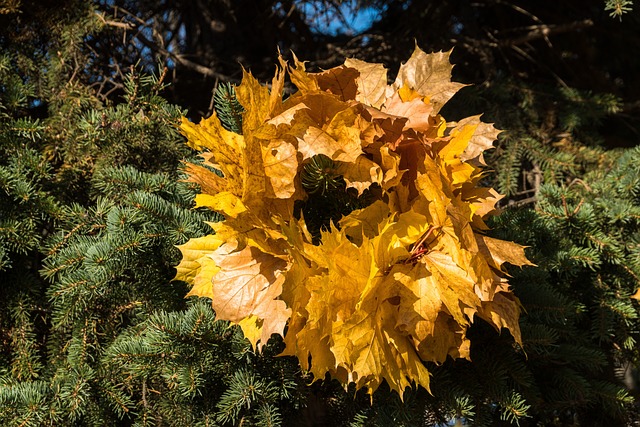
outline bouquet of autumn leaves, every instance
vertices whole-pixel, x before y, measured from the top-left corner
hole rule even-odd
[[[528,265],[522,246],[485,236],[483,218],[494,211],[500,196],[492,189],[477,186],[482,176],[483,151],[491,146],[499,131],[474,116],[451,124],[438,114],[441,107],[464,85],[452,82],[448,53],[427,54],[418,48],[400,68],[395,83],[388,85],[385,67],[349,58],[343,65],[318,73],[306,73],[304,63],[295,59],[292,67],[282,59],[269,89],[246,72],[235,93],[244,110],[241,135],[225,129],[215,114],[196,125],[184,119],[181,128],[191,147],[203,151],[204,165],[187,164],[188,178],[202,186],[195,203],[224,214],[224,221],[210,224],[215,233],[190,240],[180,247],[183,257],[176,278],[192,284],[191,295],[211,298],[217,318],[237,323],[254,347],[267,343],[272,334],[282,335],[286,346],[283,355],[297,355],[302,367],[321,380],[327,373],[346,384],[352,382],[373,392],[383,380],[401,395],[413,382],[429,389],[429,374],[424,361],[442,362],[448,357],[469,358],[470,344],[465,332],[477,315],[498,329],[507,328],[519,343],[519,301],[510,292],[502,264]],[[314,197],[300,182],[305,167],[320,158],[348,192],[368,195],[368,206],[350,212],[322,228],[315,239],[295,203]],[[283,101],[286,74],[298,90]]]

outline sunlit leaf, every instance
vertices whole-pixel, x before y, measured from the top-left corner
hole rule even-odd
[[[395,89],[399,89],[406,85],[428,99],[433,108],[433,114],[438,113],[442,106],[466,84],[451,82],[451,74],[453,67],[448,60],[452,51],[427,54],[416,46],[412,55],[406,63],[401,65],[398,75],[394,84]]]

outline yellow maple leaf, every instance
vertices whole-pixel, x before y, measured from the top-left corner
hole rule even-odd
[[[383,174],[380,165],[374,162],[365,156],[360,154],[352,163],[341,162],[338,167],[338,171],[343,177],[346,184],[346,188],[355,188],[360,195],[373,184],[381,184],[383,181]]]
[[[451,129],[452,133],[457,131],[469,125],[474,125],[475,129],[467,147],[461,157],[462,161],[468,161],[477,158],[480,164],[485,165],[483,154],[485,150],[493,148],[493,143],[497,138],[501,131],[497,129],[490,123],[485,123],[480,120],[481,115],[477,115],[463,119],[456,123],[451,123],[448,125]]]
[[[269,91],[246,72],[236,92],[244,108],[242,136],[226,131],[214,115],[196,125],[184,120],[181,128],[192,148],[206,150],[204,166],[187,164],[189,179],[202,187],[195,203],[225,214],[225,220],[211,225],[215,234],[190,241],[180,247],[183,254],[176,278],[193,284],[189,295],[210,297],[218,318],[236,322],[256,349],[265,344],[273,333],[284,336],[284,355],[298,356],[301,366],[319,380],[329,374],[346,384],[351,382],[372,392],[384,381],[402,397],[406,388],[415,384],[429,388],[429,373],[423,362],[442,363],[447,357],[470,358],[470,344],[466,331],[478,316],[500,331],[505,327],[519,343],[519,301],[509,290],[504,264],[530,265],[520,245],[485,236],[485,216],[494,213],[499,194],[492,189],[480,187],[482,155],[499,132],[475,116],[450,124],[437,112],[464,84],[451,82],[450,52],[429,54],[417,48],[409,60],[401,66],[394,84],[388,85],[384,66],[351,59],[343,65],[318,73],[307,73],[304,63],[295,58],[291,67],[281,58]],[[333,161],[329,169],[316,172],[339,175],[331,194],[348,205],[336,217],[326,200],[313,211],[293,207],[315,200],[316,193],[306,194],[300,182],[305,166],[320,154]],[[307,216],[321,216],[326,222],[314,236],[307,226]],[[285,72],[299,90],[282,102]],[[217,176],[209,167],[218,168],[224,176]]]
[[[231,248],[223,245],[208,255],[214,261],[218,269],[211,281],[212,285],[211,292],[212,304],[217,316],[240,324],[247,337],[251,337],[252,346],[256,346],[258,339],[264,344],[273,333],[282,334],[287,321],[291,314],[285,303],[278,298],[282,292],[282,284],[284,280],[283,270],[288,266],[286,262],[272,255],[261,252],[257,248],[248,246],[238,252],[231,244]]]
[[[399,89],[406,85],[428,99],[432,106],[434,114],[439,112],[440,109],[458,90],[467,85],[451,81],[451,72],[453,67],[448,60],[452,51],[427,54],[416,46],[412,55],[408,61],[401,66],[393,88]]]
[[[198,276],[202,267],[201,259],[205,258],[207,254],[211,253],[225,242],[215,235],[206,235],[206,236],[191,239],[184,244],[179,246],[182,256],[182,260],[180,264],[177,268],[177,273],[174,280],[181,280],[187,282],[192,282],[194,278]]]
[[[382,64],[375,64],[369,63],[355,59],[346,59],[345,66],[357,70],[359,74],[355,81],[357,89],[355,99],[364,104],[376,108],[380,108],[384,101],[387,84],[387,72],[385,68]]]
[[[430,103],[425,103],[421,97],[405,100],[397,92],[385,100],[384,112],[393,116],[402,117],[407,119],[404,125],[404,130],[409,129],[413,129],[420,132],[429,131],[433,126],[432,115],[433,111],[433,107]]]

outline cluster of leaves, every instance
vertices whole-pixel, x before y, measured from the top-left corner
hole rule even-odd
[[[223,214],[226,220],[212,225],[215,234],[191,240],[180,247],[183,257],[176,278],[193,284],[190,295],[210,297],[218,318],[236,322],[254,346],[265,344],[273,334],[283,335],[286,346],[283,354],[297,356],[303,368],[321,380],[327,373],[345,384],[352,382],[373,392],[384,380],[401,395],[412,382],[429,388],[429,374],[423,361],[443,362],[448,356],[468,358],[470,342],[465,333],[476,315],[500,330],[507,327],[519,343],[519,302],[509,291],[502,264],[528,265],[522,246],[486,236],[483,218],[493,211],[499,196],[493,189],[479,187],[483,151],[489,148],[498,131],[474,117],[448,124],[438,111],[464,85],[452,82],[448,53],[427,54],[418,48],[401,68],[393,85],[387,85],[387,71],[382,65],[347,59],[344,65],[317,74],[307,73],[297,58],[292,68],[282,60],[269,91],[246,72],[235,93],[244,110],[241,135],[224,129],[216,114],[197,125],[183,119],[182,129],[191,148],[211,150],[203,154],[205,166],[189,164],[187,172],[203,188],[195,203]],[[296,214],[295,202],[311,200],[319,191],[305,191],[303,172],[309,173],[308,165],[323,165],[318,156],[328,159],[326,174],[343,185],[323,185],[337,191],[368,192],[367,206],[347,213],[319,230],[319,240],[311,236],[303,215]],[[282,101],[285,71],[299,91]]]

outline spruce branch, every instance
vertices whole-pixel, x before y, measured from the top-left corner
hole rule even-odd
[[[237,99],[234,86],[229,83],[219,83],[215,90],[213,99],[214,103],[214,109],[224,128],[230,131],[238,134],[242,134],[242,116],[244,109]]]

